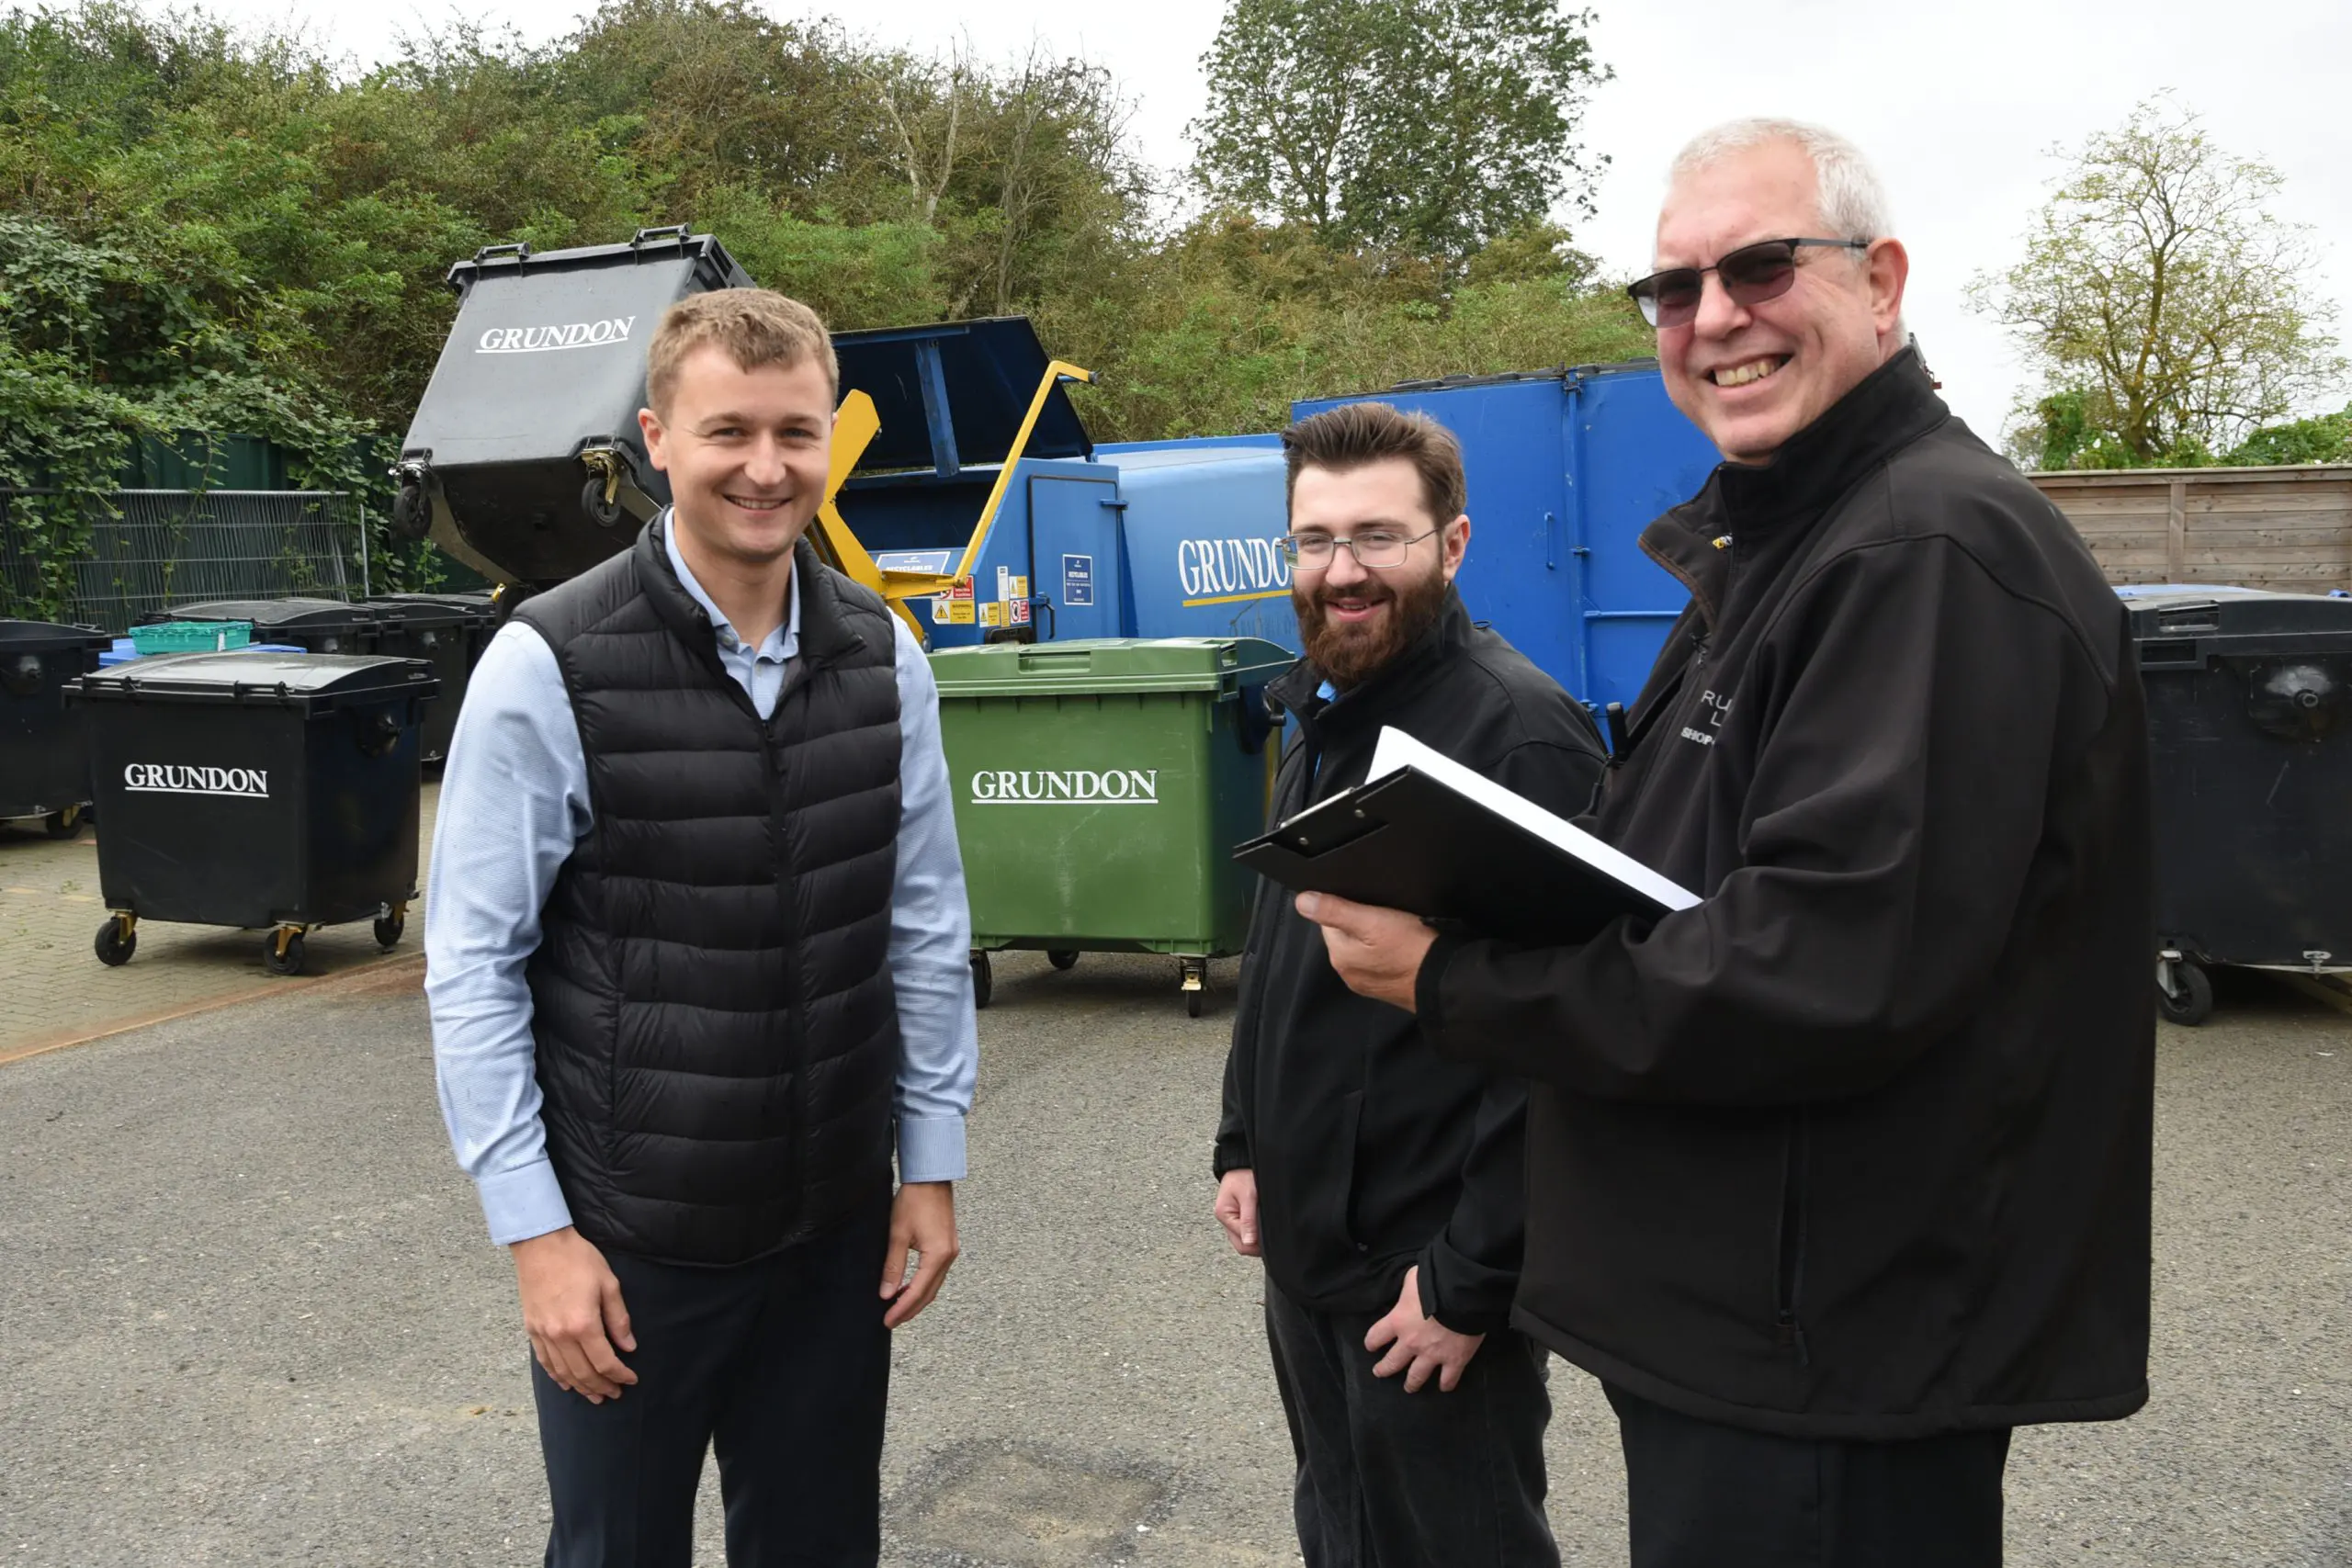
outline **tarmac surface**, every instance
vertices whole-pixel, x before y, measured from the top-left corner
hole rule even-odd
[[[540,1556],[547,1514],[512,1277],[450,1156],[436,1111],[416,958],[0,1065],[0,1306],[11,1373],[0,1385],[0,1565],[526,1563]],[[885,1487],[889,1564],[1258,1565],[1296,1562],[1287,1515],[1289,1452],[1261,1339],[1257,1266],[1230,1256],[1210,1215],[1206,1163],[1231,1000],[1232,965],[1215,966],[1208,1017],[1184,1018],[1172,961],[1092,957],[1063,975],[1026,954],[1000,959],[971,1134],[973,1177],[958,1190],[965,1253],[939,1303],[898,1338]],[[2128,1423],[2020,1432],[2008,1474],[2012,1564],[2346,1564],[2352,1544],[2352,1017],[2277,981],[2231,976],[2213,1022],[2159,1040],[2154,1401]],[[1622,1464],[1597,1384],[1555,1361],[1552,1516],[1568,1563],[1624,1563]],[[707,1479],[697,1562],[721,1562],[715,1491]],[[0,932],[11,973],[35,956]]]
[[[0,973],[6,976],[6,1008],[0,1010],[0,1064],[109,1033],[291,990],[422,951],[422,902],[408,908],[402,942],[391,958],[377,946],[369,920],[313,929],[305,938],[306,962],[301,976],[280,976],[265,969],[266,931],[141,920],[130,963],[107,967],[93,953],[93,940],[109,916],[101,890],[99,847],[103,826],[86,826],[71,840],[48,840],[36,821],[0,822]],[[421,889],[437,807],[438,784],[428,780],[422,791],[418,885]]]

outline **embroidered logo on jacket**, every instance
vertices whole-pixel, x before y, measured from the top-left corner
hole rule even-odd
[[[1703,746],[1714,745],[1714,737],[1712,731],[1719,728],[1733,705],[1733,699],[1711,690],[1703,691],[1699,701],[1708,713],[1707,727],[1704,730],[1688,725],[1680,729],[1680,738]]]

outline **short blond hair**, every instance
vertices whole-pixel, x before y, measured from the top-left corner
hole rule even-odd
[[[839,398],[839,367],[829,333],[820,318],[807,305],[770,289],[736,288],[696,293],[679,301],[667,310],[648,348],[647,399],[655,414],[666,414],[684,361],[700,347],[715,344],[746,372],[772,366],[789,368],[813,357],[826,374],[830,398]]]

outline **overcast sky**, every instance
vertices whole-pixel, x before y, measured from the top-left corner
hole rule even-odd
[[[1909,316],[1950,401],[1989,439],[2006,420],[2023,374],[2001,333],[1966,309],[1963,290],[1973,274],[2007,265],[2059,165],[2047,152],[2121,122],[2136,101],[2169,87],[2226,150],[2267,160],[2288,177],[2278,215],[2313,226],[2326,264],[2312,289],[2346,309],[2337,333],[2352,341],[2352,139],[2343,128],[2352,70],[2352,5],[2344,0],[2269,0],[2249,13],[2195,0],[1987,0],[1926,7],[1888,0],[1681,0],[1678,5],[1598,0],[1592,43],[1617,76],[1596,92],[1581,140],[1613,161],[1598,191],[1599,217],[1577,227],[1579,243],[1620,274],[1645,272],[1663,168],[1681,141],[1712,122],[1745,114],[1780,114],[1817,120],[1852,136],[1880,164],[1913,258]],[[1171,168],[1190,160],[1182,129],[1204,102],[1199,63],[1223,13],[1216,0],[1104,4],[1102,0],[900,0],[873,8],[765,0],[779,17],[833,14],[876,39],[941,51],[963,35],[985,55],[1010,56],[1035,40],[1105,63],[1137,101],[1135,130],[1146,155]],[[390,56],[398,35],[458,15],[511,25],[535,43],[570,30],[586,0],[484,0],[458,10],[438,3],[300,4],[286,0],[211,0],[206,8],[231,18],[304,26],[320,40],[368,62]],[[1530,367],[1555,360],[1554,349],[1528,344]],[[2347,385],[2326,406],[2352,401]]]

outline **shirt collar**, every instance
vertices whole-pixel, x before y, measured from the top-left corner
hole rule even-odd
[[[740,643],[736,631],[689,569],[677,545],[671,512],[665,509],[661,517],[662,537],[669,559],[682,586],[709,616],[715,629],[723,633],[722,647],[729,640]],[[797,589],[797,561],[786,579],[787,612],[785,622],[770,634],[755,652],[755,660],[786,662],[797,656],[800,629],[800,600]]]

